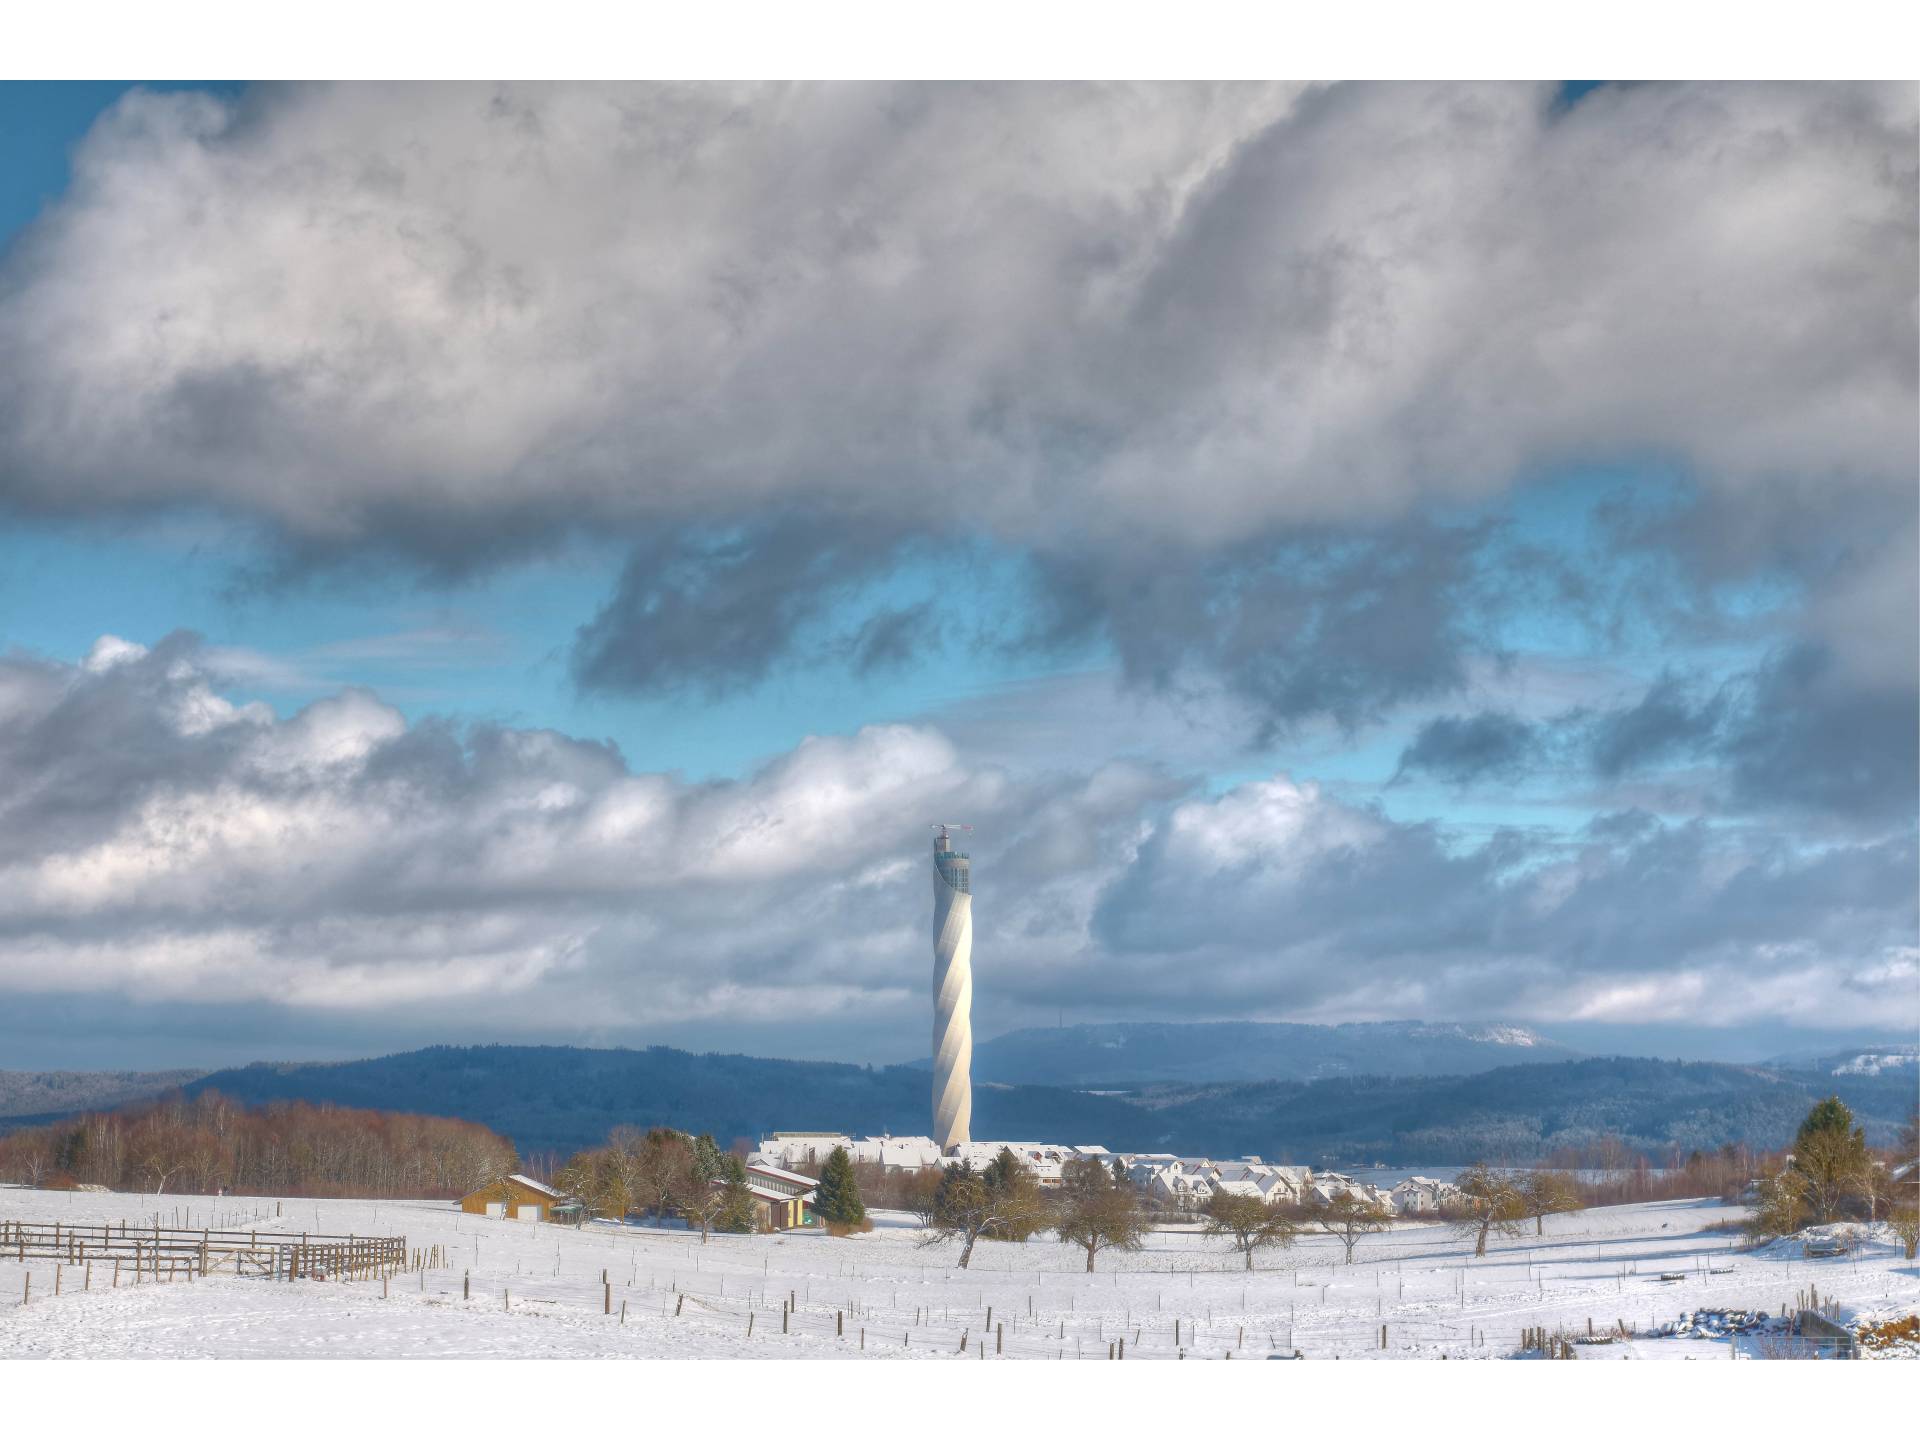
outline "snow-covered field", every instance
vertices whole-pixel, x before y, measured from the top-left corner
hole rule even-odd
[[[1081,1255],[1044,1238],[1019,1246],[982,1242],[968,1271],[954,1269],[955,1246],[919,1249],[910,1217],[879,1211],[874,1234],[840,1241],[821,1234],[733,1237],[601,1224],[581,1230],[462,1216],[448,1203],[184,1198],[0,1189],[0,1216],[36,1221],[222,1224],[265,1229],[406,1236],[410,1249],[446,1246],[453,1266],[370,1281],[277,1281],[226,1276],[110,1288],[101,1265],[84,1291],[81,1271],[67,1266],[54,1295],[54,1261],[0,1258],[0,1357],[697,1357],[943,1359],[1009,1358],[1102,1360],[1124,1335],[1127,1359],[1259,1358],[1298,1351],[1307,1358],[1505,1358],[1518,1352],[1522,1329],[1607,1330],[1625,1321],[1641,1338],[1610,1346],[1578,1347],[1579,1358],[1728,1360],[1777,1354],[1777,1340],[1648,1339],[1649,1329],[1694,1309],[1778,1311],[1810,1287],[1839,1303],[1842,1318],[1902,1316],[1920,1308],[1920,1269],[1881,1240],[1842,1258],[1807,1260],[1791,1242],[1748,1253],[1708,1226],[1741,1213],[1710,1201],[1661,1202],[1549,1218],[1544,1239],[1500,1240],[1482,1261],[1443,1227],[1412,1223],[1362,1241],[1352,1267],[1329,1236],[1262,1253],[1251,1275],[1223,1245],[1192,1232],[1160,1232],[1136,1255],[1103,1255],[1090,1276]],[[20,1303],[29,1270],[33,1300]]]

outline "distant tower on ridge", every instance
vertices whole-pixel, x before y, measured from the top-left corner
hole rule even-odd
[[[970,1140],[971,1096],[971,1032],[970,1028],[972,923],[969,855],[951,849],[950,832],[955,829],[970,831],[972,826],[941,824],[934,826],[934,914],[933,1138],[943,1153]]]

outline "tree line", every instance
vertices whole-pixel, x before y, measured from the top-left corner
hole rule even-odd
[[[284,1101],[250,1108],[209,1089],[189,1099],[179,1094],[0,1135],[0,1177],[37,1187],[62,1188],[87,1185],[145,1193],[241,1193],[322,1198],[454,1198],[512,1170],[516,1153],[511,1142],[474,1121]]]

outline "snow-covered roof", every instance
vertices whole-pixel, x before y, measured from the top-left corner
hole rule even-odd
[[[796,1198],[805,1199],[810,1196],[795,1197],[779,1191],[756,1185],[749,1181],[746,1187],[754,1196],[775,1203],[785,1203]]]
[[[818,1183],[813,1177],[786,1170],[768,1163],[757,1161],[748,1161],[746,1167],[750,1173],[758,1173],[780,1179],[806,1187],[813,1187]]]
[[[518,1183],[536,1191],[557,1199],[566,1198],[562,1192],[523,1174],[514,1173],[506,1177],[511,1181]]]

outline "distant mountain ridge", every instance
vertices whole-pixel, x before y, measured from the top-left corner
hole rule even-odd
[[[1836,1092],[1860,1115],[1874,1144],[1890,1141],[1911,1100],[1909,1079],[1895,1074],[1834,1076],[1714,1063],[1612,1058],[1515,1065],[1468,1075],[1359,1077],[1150,1087],[1122,1097],[1059,1087],[977,1084],[972,1132],[977,1138],[1095,1143],[1118,1149],[1223,1155],[1253,1154],[1298,1162],[1465,1163],[1482,1158],[1519,1162],[1612,1134],[1645,1151],[1710,1149],[1732,1141],[1773,1148],[1787,1143],[1814,1100]],[[879,1068],[676,1051],[487,1046],[434,1048],[370,1060],[322,1064],[256,1065],[211,1074],[189,1085],[189,1094],[211,1088],[248,1103],[295,1100],[448,1115],[479,1121],[514,1140],[523,1153],[568,1152],[600,1142],[614,1125],[666,1125],[714,1134],[723,1144],[781,1129],[926,1134],[930,1104],[928,1071],[905,1066]]]
[[[1004,1083],[1088,1087],[1280,1080],[1310,1080],[1363,1075],[1402,1077],[1477,1073],[1518,1063],[1551,1063],[1579,1058],[1581,1053],[1523,1027],[1510,1024],[1399,1021],[1317,1025],[1270,1022],[1132,1022],[1018,1030],[975,1045],[974,1079]]]

